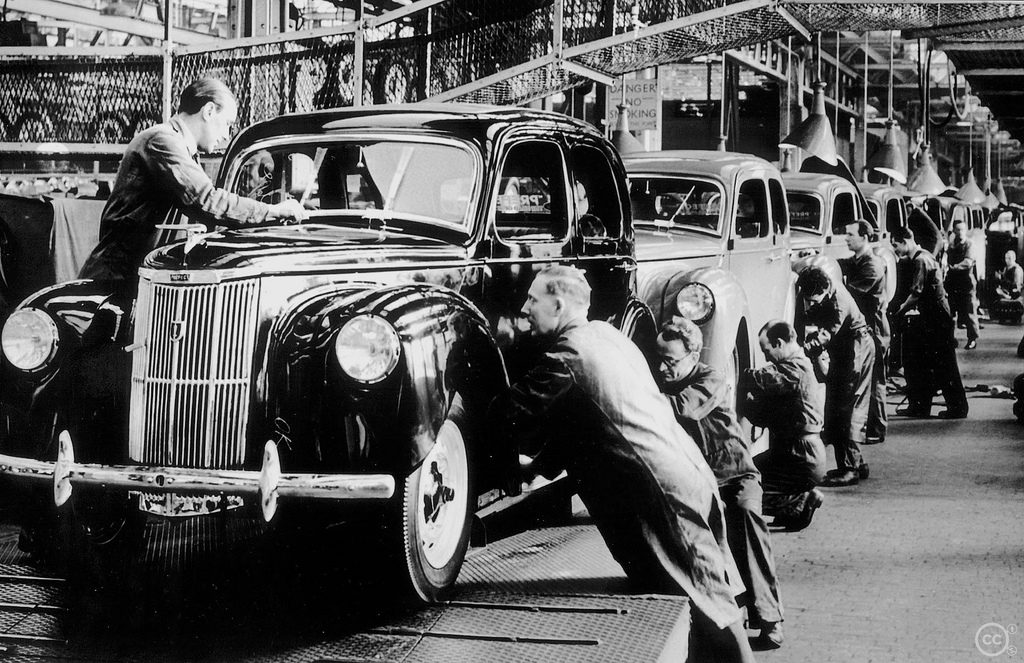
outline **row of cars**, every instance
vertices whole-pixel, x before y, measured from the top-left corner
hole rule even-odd
[[[378,560],[409,596],[435,601],[453,585],[467,548],[474,512],[501,504],[507,472],[484,413],[530,360],[530,345],[514,333],[533,276],[548,265],[570,264],[584,271],[594,290],[592,317],[610,321],[643,346],[664,321],[681,314],[702,326],[706,340],[704,359],[731,375],[763,361],[755,350],[757,331],[769,318],[793,319],[795,267],[820,263],[837,275],[833,257],[848,253],[842,229],[862,212],[836,181],[830,191],[800,175],[787,182],[772,164],[754,157],[718,152],[670,152],[629,156],[624,161],[592,126],[560,115],[522,109],[443,105],[364,108],[285,116],[246,128],[229,146],[218,177],[219,186],[271,202],[294,196],[311,211],[306,224],[214,231],[190,226],[187,237],[151,252],[135,285],[72,280],[35,293],[12,312],[3,329],[0,471],[8,488],[36,493],[39,514],[56,511],[62,542],[83,567],[137,549],[150,515],[166,519],[252,513],[277,522],[318,512],[325,522],[359,518],[372,532],[352,545],[379,546]]]

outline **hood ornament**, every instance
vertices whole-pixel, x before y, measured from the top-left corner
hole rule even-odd
[[[186,236],[183,251],[183,259],[187,258],[188,254],[196,247],[205,244],[206,240],[205,236],[209,231],[208,227],[203,224],[190,224],[173,223],[169,224],[157,224],[155,227],[160,230],[164,230],[176,232],[185,232]]]

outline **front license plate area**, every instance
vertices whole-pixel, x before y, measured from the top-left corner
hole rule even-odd
[[[243,497],[231,495],[186,495],[171,493],[162,494],[134,493],[138,500],[138,508],[142,511],[152,514],[165,517],[185,517],[207,515],[239,508],[244,505]]]

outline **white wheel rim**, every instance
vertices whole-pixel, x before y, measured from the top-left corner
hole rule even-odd
[[[436,443],[424,460],[420,471],[416,512],[420,544],[424,559],[433,568],[440,569],[449,563],[459,547],[465,521],[469,482],[468,465],[464,441],[458,426],[451,421],[446,421],[439,431]]]

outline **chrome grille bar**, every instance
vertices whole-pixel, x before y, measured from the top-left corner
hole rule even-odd
[[[130,442],[130,459],[139,463],[181,467],[226,469],[240,466],[244,460],[251,366],[255,343],[259,281],[253,279],[215,284],[190,285],[158,284],[141,280],[136,313],[135,346],[139,347],[133,359]]]

